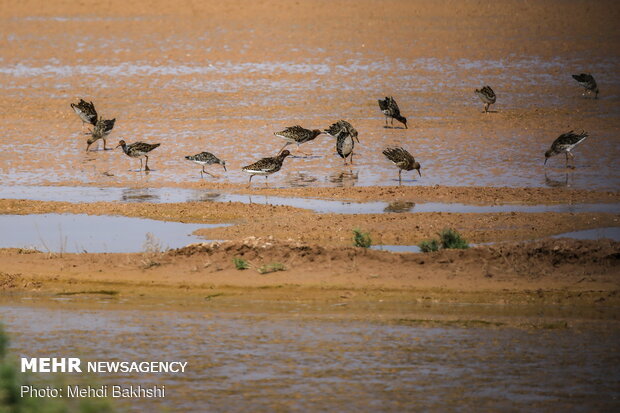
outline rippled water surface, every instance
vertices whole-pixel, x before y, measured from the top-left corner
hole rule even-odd
[[[159,307],[114,309],[114,299],[100,298],[100,309],[61,308],[72,300],[65,298],[52,308],[32,306],[25,300],[1,305],[1,318],[12,338],[12,349],[18,355],[33,357],[61,354],[81,357],[84,361],[140,361],[147,360],[188,361],[186,374],[100,374],[97,378],[100,383],[127,385],[166,385],[166,399],[133,401],[130,411],[169,409],[188,412],[211,411],[391,411],[471,409],[508,410],[552,409],[558,406],[570,406],[577,409],[611,409],[618,404],[620,375],[615,367],[619,359],[617,331],[600,332],[559,329],[533,331],[510,328],[421,327],[407,322],[393,323],[344,320],[328,315],[316,319],[298,316],[312,309],[302,304],[282,307],[280,313],[218,311],[217,302],[206,303],[202,311],[177,311]],[[72,383],[81,379],[71,375],[65,381]]]

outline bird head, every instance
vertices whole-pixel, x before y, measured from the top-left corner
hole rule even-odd
[[[414,165],[413,169],[417,170],[418,173],[421,178],[421,174],[420,170],[421,166],[419,162],[415,162]]]
[[[123,147],[126,146],[126,142],[124,140],[120,140],[118,145],[115,148],[115,149],[119,147]]]
[[[290,152],[287,150],[282,151],[279,155],[279,158],[283,159],[290,155]]]
[[[549,150],[545,152],[545,158],[544,165],[546,165],[547,161],[552,155],[552,152],[553,151]]]
[[[404,124],[406,129],[408,129],[407,123],[407,119],[403,116],[400,116],[402,117],[398,120],[400,121]]]
[[[226,166],[225,167],[226,163],[224,160],[221,160],[220,163],[223,167],[224,170],[227,171]]]

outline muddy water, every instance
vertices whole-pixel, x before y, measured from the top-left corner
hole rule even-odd
[[[87,361],[179,360],[188,362],[188,372],[182,375],[116,374],[95,376],[101,384],[166,385],[166,397],[163,401],[143,400],[126,404],[130,411],[164,410],[192,412],[207,411],[383,411],[473,409],[505,410],[552,409],[560,408],[609,410],[618,405],[620,376],[616,368],[620,356],[618,331],[561,329],[527,331],[514,328],[456,327],[422,327],[403,321],[397,323],[343,318],[347,308],[319,309],[320,316],[307,316],[318,309],[304,304],[280,304],[278,310],[258,307],[250,313],[230,305],[221,310],[218,301],[206,301],[199,310],[176,310],[163,305],[136,305],[120,308],[117,300],[92,296],[89,307],[71,306],[71,298],[60,298],[47,306],[32,305],[29,299],[6,300],[1,306],[2,321],[12,338],[12,350],[16,355],[33,357],[57,355],[78,356]],[[84,378],[69,376],[64,379],[69,385]]]
[[[60,8],[51,16],[2,14],[0,21],[3,28],[0,88],[7,111],[2,116],[2,139],[0,143],[0,181],[13,185],[46,182],[125,182],[200,181],[199,167],[184,160],[184,156],[207,150],[228,161],[229,172],[212,167],[225,180],[238,183],[248,181],[241,168],[261,157],[275,155],[284,143],[273,133],[295,124],[321,129],[342,118],[351,121],[361,134],[354,165],[349,169],[335,153],[334,139],[322,135],[304,148],[314,156],[287,158],[283,170],[269,179],[276,186],[396,185],[397,170],[380,152],[388,145],[404,145],[422,163],[422,177],[406,172],[403,185],[572,186],[582,188],[618,188],[620,183],[617,133],[613,123],[619,114],[620,62],[618,55],[587,47],[590,54],[554,50],[553,54],[515,52],[510,42],[539,45],[538,39],[521,39],[528,30],[521,30],[517,36],[494,30],[493,35],[504,49],[485,55],[471,34],[479,25],[467,24],[468,46],[455,53],[442,42],[452,43],[455,37],[450,23],[412,33],[414,25],[400,19],[417,18],[417,10],[408,2],[388,9],[383,21],[371,6],[321,27],[320,33],[311,25],[294,25],[296,13],[288,9],[275,13],[269,5],[263,12],[274,15],[278,24],[266,17],[245,19],[240,27],[234,16],[178,19],[177,10],[151,15],[122,15],[109,10],[81,12]],[[163,144],[151,154],[149,175],[137,173],[138,161],[125,156],[120,150],[87,152],[81,122],[68,105],[79,97],[94,101],[101,116],[118,119],[109,146],[121,139]],[[561,157],[552,159],[545,173],[542,154],[559,134],[569,129],[588,129],[593,136],[575,150],[577,171],[565,171]],[[411,128],[386,128],[376,99],[394,94]],[[569,72],[585,68],[593,72],[604,91],[599,100],[584,99]],[[472,89],[490,83],[498,95],[495,113],[481,115],[482,106]],[[331,12],[314,18],[322,22]],[[553,48],[556,34],[548,38]],[[400,39],[389,45],[384,39]]]

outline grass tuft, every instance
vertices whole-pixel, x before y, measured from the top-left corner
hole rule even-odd
[[[261,274],[265,274],[280,271],[285,271],[286,269],[285,265],[281,263],[275,262],[277,263],[273,263],[262,265],[261,267],[257,268],[257,271]]]
[[[448,228],[443,230],[439,234],[439,239],[433,239],[422,241],[419,245],[422,252],[434,252],[443,249],[465,249],[469,248],[469,244],[456,230]]]
[[[353,229],[353,245],[357,247],[368,248],[372,245],[372,240],[369,233],[365,233],[361,231],[362,230],[355,228],[357,229]]]
[[[248,269],[250,268],[250,264],[245,260],[241,258],[237,257],[233,257],[233,262],[237,270],[243,270]]]

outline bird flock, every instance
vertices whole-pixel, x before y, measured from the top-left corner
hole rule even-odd
[[[286,157],[292,154],[285,148],[289,145],[296,144],[298,153],[309,155],[301,150],[300,145],[311,142],[323,133],[336,139],[336,151],[347,166],[347,158],[352,165],[355,143],[359,143],[358,132],[348,121],[340,120],[322,131],[317,129],[311,130],[298,125],[289,127],[273,134],[286,142],[276,156],[263,158],[249,165],[242,167],[242,171],[249,174],[248,188],[254,175],[264,175],[266,186],[268,176],[280,170]],[[90,146],[99,139],[103,139],[103,150],[109,150],[106,146],[108,136],[114,127],[116,119],[105,119],[98,114],[93,103],[82,99],[77,103],[71,103],[70,106],[82,121],[82,126],[89,123],[93,128],[89,130],[86,151],[89,151]],[[559,136],[545,153],[545,166],[549,158],[564,153],[566,156],[566,168],[569,158],[575,160],[571,150],[589,136],[586,132],[577,133],[570,131]],[[416,170],[421,178],[421,166],[407,150],[401,147],[389,147],[382,151],[383,155],[398,167],[399,184],[402,182],[401,172]],[[145,158],[144,170],[149,171],[148,161],[150,152],[159,147],[160,143],[153,144],[142,142],[127,143],[121,139],[116,147],[120,147],[127,156],[140,159],[140,172],[143,168],[142,158]],[[378,100],[379,108],[385,116],[385,128],[394,128],[394,120],[404,125],[404,129],[408,129],[406,118],[401,115],[400,109],[394,98],[390,96]],[[219,177],[205,170],[206,165],[220,164],[226,172],[226,162],[207,151],[192,155],[185,156],[186,160],[202,165],[200,175],[207,174],[213,177]],[[595,94],[594,98],[598,99],[599,89],[592,74],[582,73],[572,76],[585,90],[584,94]],[[484,113],[490,113],[489,107],[497,101],[496,93],[487,85],[473,91],[484,104]]]

